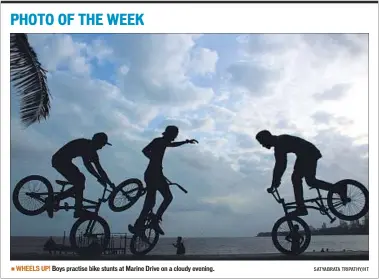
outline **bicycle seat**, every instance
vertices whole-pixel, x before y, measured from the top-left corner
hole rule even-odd
[[[72,184],[70,182],[61,180],[55,180],[56,183],[62,186],[68,185]]]

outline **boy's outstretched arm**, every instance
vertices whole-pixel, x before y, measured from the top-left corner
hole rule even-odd
[[[193,144],[198,143],[198,141],[194,139],[188,140],[188,139],[184,141],[174,142],[171,143],[167,146],[170,147],[178,147],[182,145],[190,143]]]

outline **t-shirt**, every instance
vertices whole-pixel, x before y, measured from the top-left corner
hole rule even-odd
[[[165,139],[161,137],[162,138],[156,138],[146,147],[150,150],[151,150],[149,166],[147,167],[150,169],[162,169],[162,163],[165,151],[167,147],[168,143]]]
[[[98,155],[95,149],[92,147],[91,140],[86,139],[82,138],[83,139],[78,139],[71,141],[66,144],[56,152],[53,156],[53,157],[58,158],[61,160],[67,160],[71,161],[75,158],[80,157],[91,162],[97,162],[99,159]]]
[[[301,138],[295,136],[285,135],[279,135],[281,136],[277,136],[277,143],[275,147],[275,154],[276,156],[285,155],[289,153],[293,153],[298,157],[306,157],[321,158],[321,152],[311,143]]]

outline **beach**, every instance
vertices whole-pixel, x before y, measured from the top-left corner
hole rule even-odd
[[[239,255],[235,254],[201,255],[184,255],[180,256],[174,255],[147,255],[143,256],[125,255],[109,255],[97,257],[95,258],[81,257],[72,254],[66,255],[55,255],[30,253],[30,254],[25,253],[11,254],[11,260],[25,260],[29,261],[36,260],[50,260],[59,261],[66,260],[70,261],[77,260],[107,260],[111,261],[154,260],[172,260],[189,261],[193,260],[200,261],[207,261],[222,260],[226,261],[235,260],[253,261],[260,260],[268,261],[277,260],[281,261],[286,260],[319,260],[323,261],[328,260],[349,260],[347,261],[356,260],[369,260],[369,255],[368,251],[351,251],[347,252],[309,252],[296,256],[292,256],[276,253],[248,254],[243,254]]]

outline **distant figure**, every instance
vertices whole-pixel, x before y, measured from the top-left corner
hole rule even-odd
[[[156,138],[145,147],[142,151],[145,156],[150,160],[144,175],[147,191],[143,208],[133,227],[132,224],[128,226],[130,232],[144,237],[144,222],[146,217],[149,213],[154,208],[156,200],[156,192],[159,191],[164,199],[157,211],[156,215],[152,216],[152,224],[154,228],[159,234],[164,235],[163,231],[159,224],[162,220],[162,216],[172,201],[173,197],[166,179],[163,173],[162,161],[167,147],[178,147],[185,144],[194,144],[199,142],[194,139],[178,142],[173,142],[178,135],[179,131],[178,127],[174,126],[167,126],[164,132],[162,133],[163,137]]]
[[[325,252],[323,248],[322,247],[321,252]]]
[[[78,218],[84,214],[93,214],[93,213],[82,208],[83,200],[83,194],[85,186],[85,175],[73,164],[72,160],[77,157],[81,157],[86,168],[100,183],[104,185],[108,184],[112,187],[116,187],[109,179],[106,173],[101,166],[97,152],[106,145],[111,145],[108,141],[108,136],[104,133],[97,133],[90,139],[86,139],[82,138],[71,141],[66,144],[55,153],[52,157],[52,165],[62,176],[66,178],[68,182],[72,183],[73,187],[56,196],[52,201],[52,205],[48,206],[48,214],[51,219],[53,216],[53,210],[59,206],[59,201],[74,195],[75,197],[75,205],[74,218]]]
[[[303,243],[304,238],[299,232],[299,226],[296,224],[295,224],[289,234],[286,238],[287,241],[291,241],[291,252],[294,254],[298,254],[300,251],[302,241]]]
[[[184,255],[185,253],[185,248],[184,244],[182,240],[182,237],[178,237],[176,243],[173,243],[173,245],[176,249],[177,247],[176,254],[177,255]]]
[[[289,135],[272,135],[268,130],[261,130],[256,136],[257,141],[264,147],[268,149],[274,148],[276,162],[273,173],[273,178],[271,186],[267,191],[271,193],[276,188],[281,184],[281,179],[285,171],[287,164],[287,153],[294,153],[297,157],[294,167],[294,170],[291,178],[293,183],[295,199],[297,207],[293,212],[290,212],[291,215],[300,216],[304,216],[308,214],[307,208],[305,207],[303,194],[302,179],[304,178],[309,186],[328,191],[333,184],[320,180],[316,179],[317,162],[322,156],[319,150],[311,143],[298,137]],[[343,201],[347,198],[347,188],[343,187],[338,193]]]
[[[329,252],[329,249],[327,247],[326,252]]]
[[[56,243],[51,236],[49,238],[44,245],[44,249],[42,250],[47,251],[49,251],[50,254],[52,254],[52,250],[55,248],[56,244]]]

